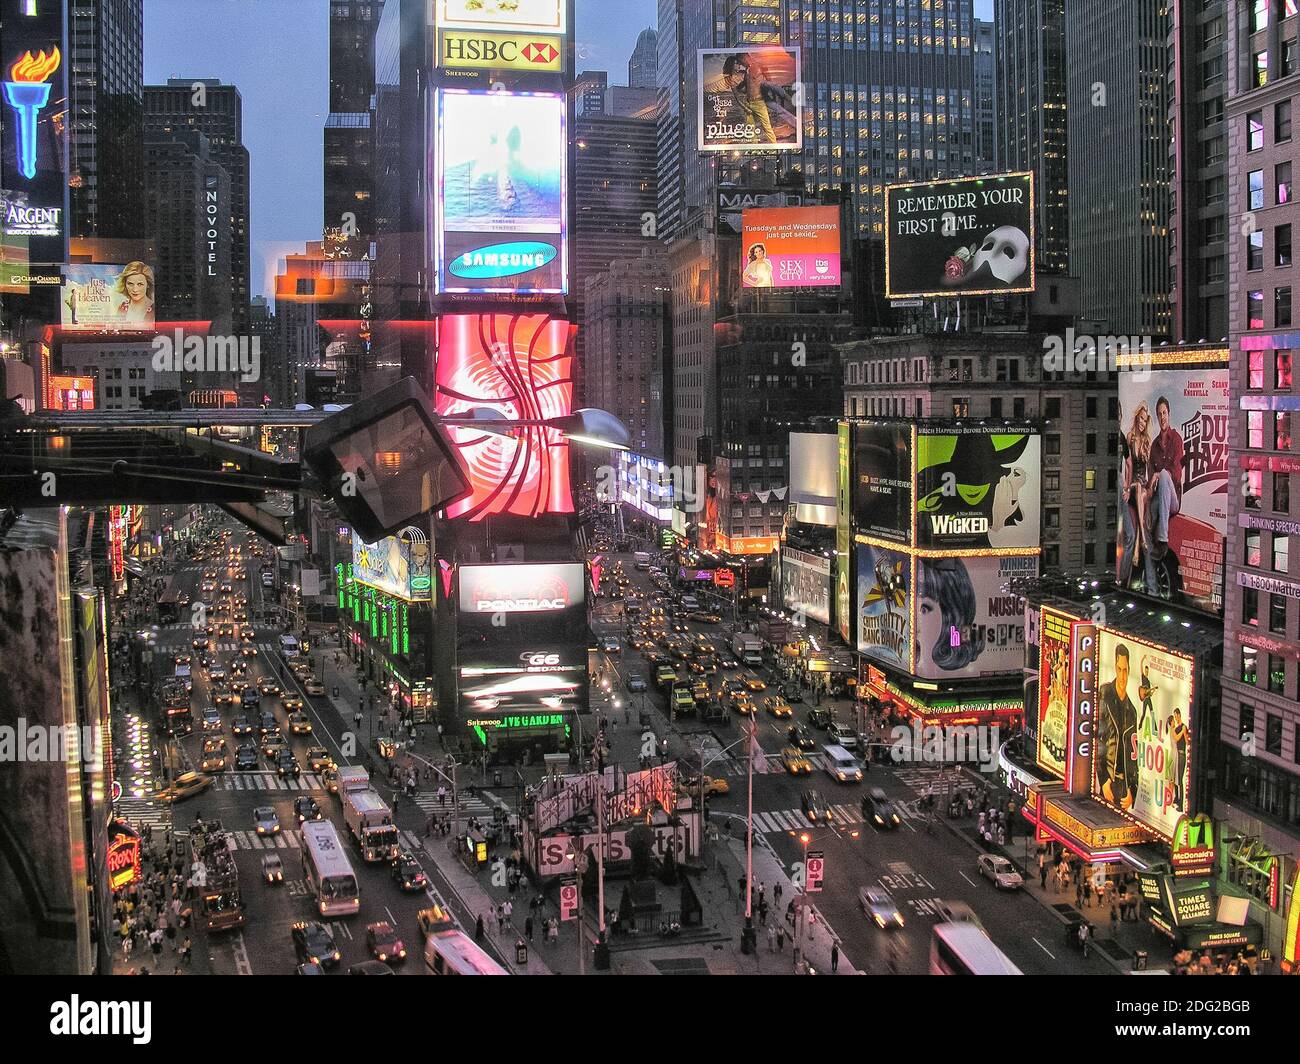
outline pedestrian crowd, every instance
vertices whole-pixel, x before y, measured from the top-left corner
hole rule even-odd
[[[193,912],[190,902],[194,894],[194,879],[186,877],[186,859],[173,844],[170,829],[165,830],[162,847],[154,848],[152,827],[146,824],[141,832],[141,871],[139,879],[119,893],[114,904],[114,923],[123,963],[129,966],[138,952],[142,960],[140,968],[130,968],[130,974],[149,974],[148,960],[152,956],[152,968],[156,972],[163,966],[164,945],[172,958],[172,974],[179,975],[192,965],[192,930]]]

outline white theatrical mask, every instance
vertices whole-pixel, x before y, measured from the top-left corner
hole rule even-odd
[[[1001,226],[989,233],[972,259],[972,266],[969,276],[974,277],[984,268],[1002,283],[1008,286],[1028,270],[1029,241],[1025,233],[1019,228],[1012,226]]]

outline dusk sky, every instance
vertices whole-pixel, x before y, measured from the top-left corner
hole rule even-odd
[[[328,112],[328,0],[145,0],[145,79],[148,84],[164,83],[169,77],[218,78],[239,88],[243,103],[244,141],[249,150],[252,187],[252,293],[271,292],[278,260],[290,251],[300,251],[305,241],[320,238],[322,202],[322,127]],[[640,30],[655,23],[656,0],[577,0],[577,32],[580,69],[606,69],[615,84],[626,84],[626,64]],[[975,0],[976,15],[992,18],[992,0]]]

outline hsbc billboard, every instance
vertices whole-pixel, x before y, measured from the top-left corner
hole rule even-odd
[[[478,615],[559,613],[585,604],[585,572],[582,563],[552,563],[515,565],[461,565],[460,570],[459,607],[463,614]]]
[[[438,66],[443,69],[500,70],[527,72],[562,73],[564,69],[563,39],[544,35],[444,29],[438,35]]]

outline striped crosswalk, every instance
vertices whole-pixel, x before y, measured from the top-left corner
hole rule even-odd
[[[148,825],[155,830],[162,830],[172,826],[172,807],[167,804],[144,798],[123,797],[114,805],[118,816],[137,828],[141,828]]]
[[[301,836],[299,830],[284,830],[276,834],[268,836],[258,836],[254,831],[227,831],[227,845],[232,851],[249,850],[301,849]],[[413,832],[402,830],[399,834],[399,839],[403,848],[414,851],[421,847],[422,841]]]
[[[811,822],[801,808],[778,811],[753,812],[755,833],[783,833],[807,829]],[[832,824],[855,825],[863,823],[864,819],[859,809],[847,804],[837,804],[828,806],[833,816]]]
[[[445,795],[445,803],[440,803],[436,792],[430,791],[417,792],[414,798],[415,803],[426,815],[431,813],[442,814],[452,812],[454,808],[450,794]],[[472,795],[466,792],[460,792],[458,796],[462,815],[483,816],[491,816],[494,806],[476,794]]]
[[[218,777],[215,784],[216,790],[322,792],[326,790],[324,783],[317,774],[309,772],[303,773],[297,778],[280,776],[274,772],[258,771],[227,772]]]

